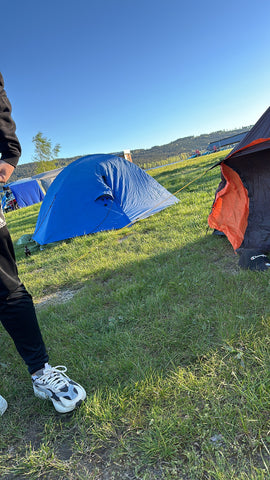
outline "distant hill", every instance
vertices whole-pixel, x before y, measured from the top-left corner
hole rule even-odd
[[[149,163],[156,161],[164,160],[186,153],[190,156],[197,150],[204,151],[206,150],[209,143],[250,130],[251,126],[247,126],[239,129],[229,130],[222,130],[210,133],[211,134],[202,134],[199,136],[192,136],[180,138],[168,144],[159,146],[155,146],[150,149],[145,150],[143,149],[132,151],[132,156],[133,162],[140,165],[142,163]]]
[[[145,167],[149,164],[159,164],[161,161],[168,160],[172,157],[177,157],[181,158],[181,154],[185,154],[190,157],[196,150],[205,151],[209,143],[250,130],[251,126],[247,126],[239,129],[229,130],[222,130],[206,134],[202,134],[198,136],[192,136],[180,138],[167,144],[153,147],[149,149],[137,149],[131,151],[133,162],[141,167]],[[11,177],[10,181],[15,181],[18,179],[30,177],[35,174],[37,162],[32,162],[30,163],[18,165]],[[64,158],[58,159],[54,162],[57,168],[65,166],[81,157],[76,155],[76,157]]]

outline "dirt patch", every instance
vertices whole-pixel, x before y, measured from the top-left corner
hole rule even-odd
[[[74,295],[78,293],[79,290],[72,290],[69,289],[65,290],[61,290],[45,296],[39,299],[38,299],[34,302],[35,304],[36,309],[41,309],[50,305],[53,305],[66,303],[71,300],[74,296]]]

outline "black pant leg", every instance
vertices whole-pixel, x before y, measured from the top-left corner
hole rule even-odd
[[[0,299],[5,298],[12,292],[16,290],[21,284],[18,274],[15,258],[14,250],[11,238],[8,230],[5,224],[1,227],[1,222],[3,217],[1,217],[1,208],[0,211]]]
[[[48,357],[38,324],[32,298],[20,281],[18,275],[13,246],[9,233],[0,210],[0,319],[4,327],[12,338],[19,353],[27,365],[30,373],[33,373],[43,367],[44,363],[48,362]]]
[[[28,367],[28,369],[31,374],[42,368],[48,361],[48,356],[42,337],[37,320],[35,311],[31,295],[26,290],[22,284],[16,291],[10,294],[4,302],[0,300],[0,316],[2,324],[12,338],[19,353]]]

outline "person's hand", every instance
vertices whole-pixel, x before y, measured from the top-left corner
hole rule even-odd
[[[6,183],[7,181],[10,177],[14,170],[14,167],[8,163],[2,160],[0,160],[0,183]]]

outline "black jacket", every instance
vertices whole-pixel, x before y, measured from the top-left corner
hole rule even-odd
[[[15,132],[16,130],[16,126],[11,116],[11,105],[7,97],[6,93],[4,89],[4,82],[1,72],[0,75],[0,147],[1,159],[15,167],[17,165],[19,158],[21,154],[21,147],[18,139]]]

